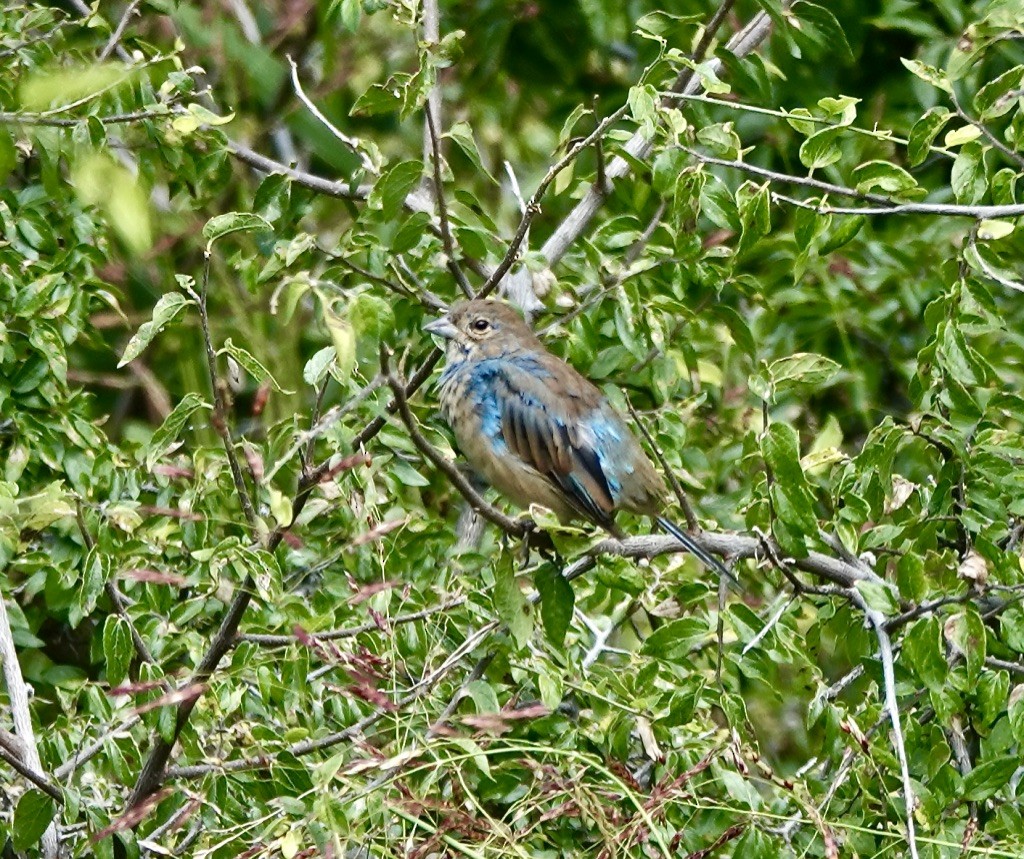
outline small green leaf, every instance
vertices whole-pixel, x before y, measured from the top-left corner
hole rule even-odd
[[[947,132],[944,138],[944,145],[948,148],[956,147],[977,139],[981,136],[982,132],[978,126],[969,124],[951,130]]]
[[[843,132],[841,128],[826,128],[807,138],[800,146],[799,155],[801,162],[809,169],[813,170],[822,168],[838,162],[843,156],[838,144]]]
[[[842,217],[838,225],[821,245],[818,250],[819,256],[824,256],[846,245],[856,237],[866,222],[866,218],[862,215],[848,215]]]
[[[53,819],[55,811],[55,803],[52,797],[36,789],[30,789],[21,796],[14,813],[12,832],[12,839],[14,850],[20,852],[26,851],[37,844]]]
[[[950,183],[958,202],[967,205],[978,204],[987,190],[986,172],[984,158],[984,149],[981,143],[974,141],[963,145],[954,162],[951,172]]]
[[[303,379],[308,385],[319,386],[325,377],[335,357],[335,346],[327,346],[315,353],[307,362],[303,370]]]
[[[119,616],[112,614],[107,617],[104,625],[102,641],[104,658],[106,666],[106,678],[109,685],[113,687],[119,686],[128,675],[129,668],[134,654],[131,632],[126,622]]]
[[[208,247],[221,238],[231,233],[238,232],[258,231],[273,232],[271,224],[259,215],[243,212],[230,212],[212,217],[203,227],[203,236],[208,240]]]
[[[228,354],[258,383],[269,381],[272,387],[280,393],[289,394],[294,392],[283,389],[276,381],[270,372],[249,352],[243,348],[235,345],[229,337],[217,354]]]
[[[160,333],[167,324],[175,319],[186,306],[193,303],[177,292],[165,293],[156,304],[151,321],[143,324],[128,343],[118,364],[118,368],[122,367],[134,360],[142,353],[156,335]]]
[[[943,107],[932,107],[913,126],[910,133],[908,143],[908,159],[910,166],[917,166],[925,161],[934,141],[943,128],[953,115],[951,111]]]
[[[900,58],[901,63],[914,75],[935,87],[949,94],[952,94],[952,87],[950,82],[946,73],[932,66],[917,60],[904,58]]]
[[[757,374],[750,378],[749,385],[752,391],[768,403],[776,403],[780,396],[802,388],[824,388],[833,382],[841,370],[841,366],[833,360],[814,353],[796,353],[796,354],[764,364]]]
[[[868,608],[888,616],[898,612],[898,607],[891,589],[881,582],[866,580],[858,580],[855,584],[855,588],[859,592]]]
[[[540,613],[545,632],[552,645],[561,648],[573,614],[575,596],[572,587],[555,564],[547,563],[538,568],[534,576],[534,583],[541,598]]]
[[[496,185],[499,183],[484,165],[469,123],[461,119],[452,125],[444,137],[451,139],[466,156],[477,170],[478,174],[483,176]]]
[[[335,378],[340,382],[347,381],[356,367],[356,341],[355,332],[352,325],[347,319],[335,312],[326,301],[323,306],[323,316],[333,344],[336,360],[335,371]]]
[[[1011,234],[1014,230],[1015,226],[1012,222],[999,220],[982,220],[979,225],[977,235],[978,239],[982,241],[992,241],[1001,239]]]
[[[1024,75],[1024,65],[1018,65],[985,84],[976,94],[973,101],[975,109],[979,114],[979,119],[983,122],[1002,116],[1020,104],[1022,99],[1021,86]]]
[[[979,802],[988,799],[1007,786],[1011,777],[1021,763],[1020,757],[1016,755],[1007,755],[981,764],[974,769],[964,777],[961,799],[965,801]]]
[[[146,457],[146,468],[152,470],[154,466],[167,452],[177,439],[184,426],[195,412],[200,409],[210,407],[195,393],[190,393],[185,395],[154,433],[147,448]]]
[[[523,648],[530,639],[533,629],[533,620],[528,603],[521,590],[514,573],[514,560],[511,552],[504,552],[494,567],[495,582],[493,596],[494,608],[499,618],[508,628],[519,648]]]
[[[371,189],[368,199],[369,209],[380,211],[384,222],[390,222],[395,218],[402,207],[407,196],[420,180],[422,176],[423,166],[420,161],[408,160],[397,164],[381,176]]]
[[[696,645],[706,640],[709,633],[707,621],[694,617],[685,617],[670,621],[647,637],[641,649],[643,654],[666,661],[678,663],[688,663],[692,658],[690,651]]]

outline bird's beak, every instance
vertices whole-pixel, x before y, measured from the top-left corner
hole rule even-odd
[[[437,335],[446,339],[452,339],[456,337],[458,333],[457,329],[447,316],[443,316],[435,320],[424,325],[423,330],[431,334]]]

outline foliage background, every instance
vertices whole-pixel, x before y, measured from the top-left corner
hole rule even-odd
[[[1021,245],[1017,181],[1024,170],[1024,9],[1019,2],[697,2],[494,0],[183,4],[151,2],[11,6],[0,20],[0,453],[0,550],[5,686],[0,738],[0,842],[8,855],[280,855],[1019,856],[1024,842],[1019,801],[1024,737],[1022,567]],[[624,405],[627,396],[696,507],[708,548],[733,560],[743,593],[727,591],[664,538],[638,536],[624,545],[538,517],[573,575],[488,525],[472,540],[459,494],[413,443],[381,369],[380,346],[415,381],[434,349],[419,327],[460,294],[457,276],[477,291],[508,253],[511,288],[557,350]],[[569,215],[635,134],[652,141],[577,230]],[[429,385],[410,393],[410,420],[447,459],[457,459]],[[728,38],[759,19],[764,38],[752,53],[727,51]],[[661,98],[696,56],[693,98]],[[553,178],[524,223],[505,162],[526,197]],[[434,97],[439,162],[425,133],[426,98]],[[303,92],[346,139],[302,103],[287,58],[293,58]],[[433,189],[435,165],[442,179],[443,219]]]

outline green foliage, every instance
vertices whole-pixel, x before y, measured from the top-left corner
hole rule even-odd
[[[103,51],[119,21],[105,3],[84,19],[30,4],[0,19],[0,415],[0,589],[30,700],[42,772],[63,803],[4,765],[0,847],[34,855],[51,820],[71,855],[347,855],[905,856],[912,823],[920,857],[1020,856],[1024,675],[1024,443],[1021,176],[1024,171],[1024,10],[1019,2],[737,3],[703,57],[692,56],[715,6],[605,0],[442,3],[439,43],[423,37],[419,4],[322,0],[299,15],[271,4],[142,4],[111,51]],[[634,558],[598,552],[598,536],[530,511],[548,538],[527,551],[489,525],[478,542],[459,539],[460,496],[417,450],[379,374],[382,346],[410,380],[434,355],[421,326],[460,294],[456,266],[476,290],[505,256],[522,217],[504,162],[527,199],[563,153],[621,107],[621,118],[554,178],[511,273],[536,296],[543,338],[625,407],[624,391],[709,532],[728,535],[742,594],[729,593],[691,558],[633,540]],[[620,171],[592,221],[566,248],[543,248],[603,172]],[[158,738],[173,744],[164,792],[126,817],[129,797]],[[428,381],[409,401],[420,432],[449,459],[457,456]],[[895,651],[894,688],[915,806],[910,815],[886,699],[883,641]],[[438,92],[444,219],[440,218],[423,118],[429,93]],[[765,11],[773,33],[753,54],[724,49],[734,27]],[[306,94],[334,128],[312,115],[292,89],[289,54]],[[2,728],[14,698],[5,672]]]

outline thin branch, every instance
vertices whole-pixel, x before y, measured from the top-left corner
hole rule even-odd
[[[918,850],[916,838],[915,809],[915,800],[901,723],[899,706],[895,686],[894,665],[892,644],[886,629],[887,618],[880,612],[870,607],[856,589],[851,589],[849,597],[864,613],[876,636],[883,673],[884,699],[893,731],[893,741],[900,767],[903,786],[906,832],[911,859],[918,859]]]
[[[442,241],[445,251],[447,267],[466,298],[473,298],[473,291],[459,264],[449,221],[443,186],[441,164],[441,155],[437,129],[433,115],[428,102],[428,108],[425,112],[426,124],[431,150],[431,160],[433,171],[433,190],[436,203]]]
[[[0,734],[0,758],[23,776],[50,796],[60,805],[64,805],[64,798],[59,788],[51,782],[43,775],[27,764],[24,759],[24,745],[13,735],[3,730]]]
[[[103,750],[110,739],[129,730],[142,720],[139,715],[132,715],[120,724],[106,731],[96,740],[88,746],[77,751],[74,756],[59,766],[54,771],[54,776],[59,782],[72,775],[78,767],[90,760]]]
[[[141,0],[131,0],[126,7],[117,25],[106,44],[98,56],[98,60],[102,62],[106,60],[119,44],[121,38],[127,26],[129,19],[135,12]]]
[[[29,705],[29,696],[18,658],[3,594],[0,592],[0,657],[8,698],[16,735],[21,745],[20,761],[42,781],[48,782],[39,755]],[[60,839],[56,824],[51,822],[43,834],[41,842],[43,856],[47,859],[57,859],[61,853]]]
[[[541,248],[541,254],[550,266],[556,264],[583,232],[604,201],[606,195],[595,187],[591,187],[586,194],[553,232]],[[730,39],[726,46],[728,51],[737,58],[743,58],[761,44],[771,31],[772,25],[770,17],[765,12],[760,12],[753,17],[745,28]],[[624,156],[615,157],[605,171],[608,180],[612,181],[629,175],[636,159],[643,159],[649,154],[653,145],[653,139],[642,129],[635,133],[623,147]],[[682,92],[696,92],[700,89],[699,78],[691,76]],[[710,68],[717,73],[723,68],[720,60],[710,60]],[[715,34],[709,23],[703,38],[710,39]],[[791,0],[783,0],[781,5],[784,11],[790,6]],[[719,28],[726,16],[716,14]],[[725,0],[730,6],[732,0]]]
[[[298,68],[291,56],[287,54],[286,58],[289,64],[294,91],[299,99],[320,123],[329,130],[332,135],[358,156],[365,172],[375,176],[379,174],[379,169],[374,165],[359,139],[346,134],[336,127],[316,106],[306,94],[302,86],[298,73]]]
[[[309,638],[315,641],[334,641],[346,639],[373,632],[386,632],[393,627],[420,620],[438,614],[442,614],[453,608],[463,605],[466,601],[466,597],[457,597],[440,605],[386,619],[387,628],[383,631],[377,622],[368,622],[357,626],[309,634]],[[254,634],[240,634],[237,640],[254,643],[266,647],[288,646],[297,643],[297,637],[292,635]]]
[[[228,422],[227,386],[218,371],[216,353],[212,343],[207,305],[209,281],[212,253],[208,247],[204,252],[204,267],[198,305],[209,374],[214,398],[214,413],[212,423],[215,430],[222,440],[239,501],[254,538],[259,539],[259,521],[235,451]]]
[[[105,593],[112,604],[115,612],[125,623],[128,627],[137,656],[141,661],[153,665],[157,665],[148,647],[138,631],[128,612],[124,596],[118,589],[115,582],[108,580],[104,586]],[[92,551],[95,547],[95,543],[85,521],[82,501],[76,501],[76,520],[83,543],[87,551]],[[161,682],[166,691],[170,691],[170,684],[165,680]]]
[[[636,425],[654,453],[683,512],[688,532],[700,532],[700,525],[689,499],[678,480],[674,472],[670,467],[662,452],[627,396],[626,401],[627,407]]]
[[[477,297],[485,297],[493,292],[517,259],[519,252],[533,220],[540,211],[540,201],[558,174],[577,158],[579,154],[592,145],[597,138],[626,114],[628,107],[623,106],[599,123],[593,132],[573,145],[562,158],[550,167],[526,205],[526,209],[504,257],[481,288]]]
[[[986,125],[970,116],[962,107],[955,91],[951,89],[950,96],[956,114],[965,122],[976,129],[1001,153],[1009,160],[1015,163],[1018,168],[1024,168],[1024,156],[1010,148],[995,135]]]
[[[773,192],[773,197],[788,203],[815,210],[820,213],[839,214],[919,214],[981,218],[1004,218],[1024,215],[1024,204],[988,205],[966,205],[916,202],[897,203],[882,195],[866,192],[805,176],[785,174],[737,160],[723,159],[705,154],[688,147],[680,147],[699,162],[733,169],[774,182],[810,188],[834,195],[879,204],[873,207],[835,207],[811,201],[800,201]]]
[[[76,118],[61,118],[51,117],[36,113],[0,112],[0,125],[24,125],[66,128],[73,128],[79,126],[88,119],[95,118],[105,125],[114,124],[123,124],[150,119],[170,118],[173,114],[165,109],[147,109],[128,113],[89,116]],[[167,101],[162,104],[168,106],[173,102]]]

